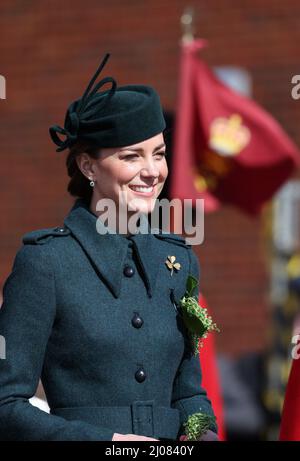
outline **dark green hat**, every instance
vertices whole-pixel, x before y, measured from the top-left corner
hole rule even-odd
[[[142,85],[130,85],[118,87],[115,80],[111,77],[104,78],[92,88],[98,76],[105,65],[110,55],[107,53],[81,98],[72,102],[68,108],[65,118],[64,129],[57,125],[51,126],[49,130],[53,142],[60,147],[55,150],[59,152],[74,145],[78,141],[83,141],[95,147],[120,147],[137,143],[159,134],[166,126],[159,97],[153,87]],[[101,87],[109,82],[112,86],[109,90],[98,92]],[[67,136],[62,142],[57,133]]]

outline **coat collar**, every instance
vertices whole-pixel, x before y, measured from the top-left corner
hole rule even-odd
[[[100,275],[112,293],[117,299],[120,295],[121,289],[121,284],[124,277],[123,273],[123,269],[129,245],[131,241],[138,262],[142,273],[142,277],[146,287],[148,296],[152,297],[155,287],[157,272],[157,268],[153,267],[153,256],[156,252],[155,245],[157,242],[154,236],[150,231],[150,227],[147,219],[148,233],[146,234],[139,233],[128,237],[122,235],[109,233],[103,234],[97,233],[96,224],[105,227],[100,219],[90,211],[88,205],[81,199],[77,199],[70,212],[64,221],[65,226],[69,229],[84,251],[96,270]]]

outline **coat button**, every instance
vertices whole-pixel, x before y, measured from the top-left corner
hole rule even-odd
[[[135,314],[131,321],[132,325],[136,328],[141,328],[141,326],[142,326],[144,322],[142,318],[138,315],[140,314],[135,313]]]
[[[126,265],[124,268],[123,272],[126,277],[132,277],[134,275],[135,271],[135,270],[132,266]]]
[[[135,378],[139,383],[143,382],[146,378],[146,376],[145,372],[141,367],[135,374]]]
[[[65,232],[65,228],[58,227],[54,229],[54,232],[63,233]]]

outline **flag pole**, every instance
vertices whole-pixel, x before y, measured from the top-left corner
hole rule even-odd
[[[194,8],[188,5],[184,10],[180,18],[180,21],[182,33],[181,39],[179,43],[181,47],[188,43],[192,43],[194,39]],[[182,206],[179,206],[179,210],[177,204],[175,204],[173,210],[171,207],[171,214],[172,212],[170,225],[171,231],[177,233],[181,233],[180,231],[183,227],[183,217],[181,212]]]
[[[183,44],[192,42],[194,39],[194,8],[190,6],[188,6],[184,11],[180,19],[182,31],[182,42]]]

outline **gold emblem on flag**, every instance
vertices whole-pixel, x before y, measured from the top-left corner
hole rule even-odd
[[[247,146],[250,141],[251,135],[250,130],[246,126],[242,124],[242,117],[237,114],[232,114],[229,118],[223,117],[219,117],[213,120],[210,127],[210,136],[208,144],[211,149],[220,155],[225,157],[229,157],[237,155]]]
[[[199,193],[203,192],[207,190],[214,190],[218,185],[219,180],[224,177],[228,174],[232,167],[232,157],[227,157],[221,156],[215,152],[211,150],[204,150],[203,155],[202,161],[198,167],[193,168],[194,182],[193,180],[194,186]]]

